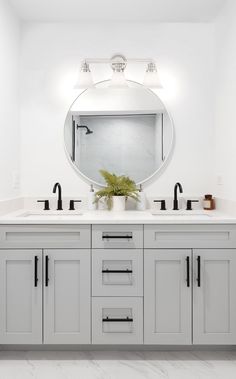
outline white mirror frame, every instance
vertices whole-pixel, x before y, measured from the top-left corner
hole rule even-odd
[[[152,180],[160,175],[166,168],[170,161],[173,154],[175,143],[175,133],[173,119],[162,100],[159,98],[164,107],[171,122],[171,141],[169,151],[164,162],[157,170],[153,172],[153,174],[141,181],[136,183],[138,187],[141,183],[143,186],[143,184]],[[67,150],[66,144],[65,142],[66,124],[66,120],[67,116],[66,114],[64,125],[64,147],[65,153],[72,167],[82,179],[84,179],[88,184],[92,184],[97,187],[101,188],[105,186],[104,184],[95,181],[88,177],[80,171],[78,167],[74,164]],[[156,96],[158,95],[155,92],[150,89],[145,87],[140,83],[135,81],[129,80],[127,80],[128,82],[133,83],[145,88],[148,91]],[[84,90],[76,97],[76,98],[71,105],[69,110],[70,110],[73,105],[78,99],[82,94],[91,89],[92,88],[88,88]],[[94,87],[98,86],[97,85],[110,82],[110,80],[103,80],[105,81],[95,82]],[[68,114],[69,111],[67,113]]]

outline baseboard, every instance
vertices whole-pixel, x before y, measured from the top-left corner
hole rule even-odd
[[[231,351],[236,350],[236,345],[187,345],[0,345],[0,351]]]

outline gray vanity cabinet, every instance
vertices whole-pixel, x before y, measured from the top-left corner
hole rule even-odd
[[[91,327],[90,323],[91,313],[91,225],[85,225],[74,226],[68,225],[22,225],[16,226],[0,226],[0,344],[87,344],[91,343]]]
[[[236,229],[234,225],[144,225],[144,343],[149,344],[181,344],[208,345],[212,344],[219,345],[236,345]]]
[[[48,250],[1,250],[0,261],[0,344],[7,344],[87,344],[91,343],[90,324],[91,311],[90,306],[90,249],[50,249]]]
[[[236,344],[236,249],[196,249],[193,251],[194,273],[193,300],[193,344]]]
[[[236,344],[236,249],[230,249],[154,249],[146,249],[144,256],[144,331],[144,344],[183,344],[208,345],[212,344],[219,345]]]
[[[192,339],[191,310],[192,304],[191,295],[191,249],[175,249],[169,250],[165,249],[145,250],[144,259],[144,265],[145,269],[144,276],[145,279],[144,284],[144,344],[192,344]]]
[[[42,250],[1,250],[0,259],[0,344],[38,344],[42,343]]]
[[[82,250],[65,249],[61,250],[53,249],[48,250],[44,250],[44,264],[45,268],[44,287],[44,343],[49,344],[87,344],[91,343],[90,336],[90,280],[90,251],[86,249]]]
[[[95,344],[196,345],[236,345],[236,225],[121,225],[58,225],[6,226],[0,227],[0,345],[15,344],[66,344],[70,345]]]

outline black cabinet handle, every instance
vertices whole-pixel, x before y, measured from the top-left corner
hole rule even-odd
[[[46,255],[45,260],[45,286],[48,287],[49,277],[48,273],[49,259],[48,255]]]
[[[186,263],[187,275],[186,279],[187,285],[187,287],[190,287],[190,258],[188,255],[186,258]]]
[[[38,258],[36,255],[34,258],[34,287],[37,287],[38,279]]]
[[[105,317],[107,318],[103,318],[102,321],[105,322],[133,322],[133,318],[128,317],[126,318],[113,318]]]
[[[201,285],[201,258],[199,255],[197,258],[197,284],[199,288]]]
[[[104,235],[103,234],[102,239],[131,239],[134,237],[131,235],[116,235],[118,236],[112,235]]]
[[[103,272],[101,273],[132,273],[133,271],[128,269],[126,270],[112,270],[106,269],[101,271]]]

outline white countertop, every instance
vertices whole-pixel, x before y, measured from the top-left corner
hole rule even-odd
[[[75,211],[44,211],[21,209],[20,210],[3,215],[0,218],[0,225],[32,225],[65,224],[69,225],[84,224],[236,224],[236,216],[224,214],[218,211],[160,211],[153,215],[152,210],[140,211],[126,211],[122,212],[104,211],[85,211],[81,214]]]

